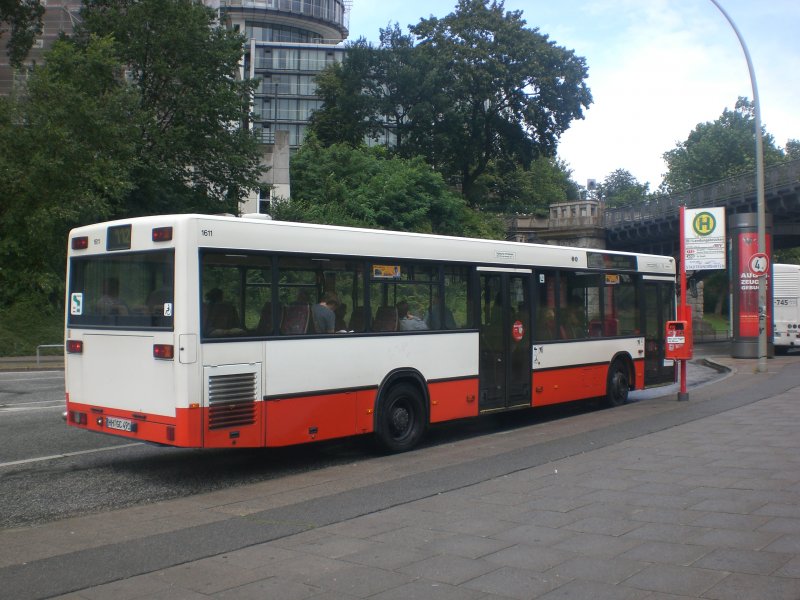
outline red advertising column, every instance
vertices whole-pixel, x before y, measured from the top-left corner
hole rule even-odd
[[[774,356],[772,316],[772,290],[771,271],[769,267],[772,244],[771,235],[771,218],[767,220],[766,227],[765,244],[767,252],[763,254],[758,252],[757,215],[752,213],[732,215],[729,221],[729,232],[732,252],[731,273],[733,342],[731,355],[735,358],[758,358],[758,341],[761,327],[765,327],[767,334],[767,357]],[[759,277],[766,277],[767,300],[764,315],[759,305]]]

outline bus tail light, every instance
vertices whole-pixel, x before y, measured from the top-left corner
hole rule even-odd
[[[154,344],[153,349],[153,355],[155,359],[172,360],[174,357],[174,345],[168,344]]]
[[[88,243],[88,236],[80,236],[72,238],[71,243],[71,248],[74,250],[80,250],[87,249],[89,244]]]
[[[152,229],[152,242],[158,242],[171,241],[173,238],[173,229],[170,225],[166,227],[157,227]]]
[[[66,345],[66,349],[67,353],[76,354],[83,354],[83,342],[80,340],[67,340]]]

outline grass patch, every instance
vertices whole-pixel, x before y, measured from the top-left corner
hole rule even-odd
[[[727,318],[722,316],[711,313],[704,313],[703,321],[711,327],[715,331],[728,331],[729,327],[729,322]]]
[[[28,356],[35,355],[37,346],[44,344],[58,344],[63,343],[64,329],[63,312],[58,308],[47,305],[42,305],[34,301],[23,300],[9,307],[0,308],[0,356]]]

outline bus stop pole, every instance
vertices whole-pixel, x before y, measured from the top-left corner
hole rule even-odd
[[[684,223],[685,219],[685,204],[679,207],[680,213],[679,223],[680,235],[680,304],[678,318],[685,319],[689,313],[687,303],[686,256],[685,231]],[[687,359],[679,359],[680,369],[680,390],[677,396],[677,401],[686,401],[690,399],[687,390]],[[686,325],[691,328],[691,321]]]

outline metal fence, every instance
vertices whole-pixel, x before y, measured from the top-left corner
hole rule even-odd
[[[41,351],[44,349],[53,349],[57,348],[61,349],[63,355],[64,344],[39,344],[36,349],[36,362],[37,366],[40,365],[41,357]]]

